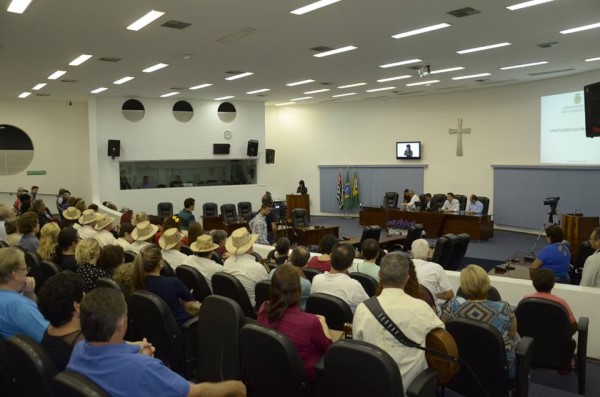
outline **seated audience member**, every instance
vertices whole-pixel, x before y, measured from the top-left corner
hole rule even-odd
[[[86,200],[84,200],[80,198],[76,198],[74,205],[82,214],[88,209],[89,209],[85,201]]]
[[[106,201],[102,203],[104,206],[114,211],[118,212],[118,207],[114,203],[107,201]]]
[[[38,308],[43,315],[50,323],[43,336],[41,344],[57,366],[58,371],[63,371],[68,363],[73,347],[76,343],[84,339],[81,331],[79,319],[79,307],[84,295],[85,284],[79,276],[70,271],[65,271],[49,278],[41,289],[38,299]]]
[[[20,215],[17,221],[18,228],[22,236],[18,245],[26,251],[34,253],[37,252],[39,241],[36,235],[40,229],[38,218],[33,212],[25,212],[24,214]]]
[[[99,208],[97,204],[93,203],[88,205],[88,209],[92,209],[93,211],[97,213],[99,212]]]
[[[79,240],[77,232],[73,227],[66,227],[59,231],[57,239],[57,244],[55,248],[54,262],[63,270],[70,270],[76,273],[77,267],[77,262],[75,257],[75,253]]]
[[[184,238],[184,245],[188,245],[195,241],[196,241],[199,236],[204,234],[204,229],[201,223],[197,222],[191,222],[188,228],[187,237]]]
[[[38,220],[40,224],[40,227],[42,227],[48,223],[52,222],[53,219],[50,213],[46,207],[44,201],[40,199],[32,200],[31,211],[33,212],[38,216]]]
[[[262,325],[275,329],[287,336],[296,347],[306,369],[309,380],[314,380],[316,376],[315,364],[324,354],[332,342],[330,333],[324,317],[313,314],[305,313],[299,306],[301,295],[300,277],[297,270],[291,264],[283,264],[274,271],[271,281],[269,300],[264,302],[258,310],[258,322]]]
[[[410,200],[409,191],[409,189],[404,189],[403,194],[402,203],[403,205],[407,204]]]
[[[32,277],[27,277],[28,269],[23,251],[16,247],[0,248],[0,336],[5,339],[17,334],[25,334],[40,343],[44,333],[49,324],[44,318],[36,306],[35,281]]]
[[[460,271],[460,287],[464,294],[465,298],[459,297],[454,297],[444,306],[441,318],[444,323],[453,318],[467,318],[488,323],[498,329],[504,341],[509,368],[509,372],[514,378],[514,370],[515,350],[518,345],[520,338],[517,332],[517,321],[514,313],[511,307],[508,303],[503,301],[497,302],[487,300],[487,296],[490,288],[490,281],[486,272],[480,267],[476,265],[469,265]],[[487,314],[482,317],[482,313]]]
[[[17,197],[14,203],[14,207],[17,212],[20,210],[20,207],[23,201],[23,195],[27,195],[29,198],[27,199],[30,199],[30,195],[29,197],[28,192],[24,187],[18,187],[16,195]]]
[[[160,272],[164,265],[160,248],[154,245],[149,245],[141,249],[134,262],[133,275],[133,286],[135,290],[147,290],[155,294],[164,300],[169,307],[177,324],[182,327],[184,323],[192,318],[192,313],[197,314],[200,304],[199,302],[195,301],[191,293],[180,280],[175,277],[160,276]]]
[[[21,200],[21,203],[18,210],[18,213],[21,214],[28,212],[31,207],[31,197],[28,193],[24,193],[20,196]]]
[[[230,256],[226,249],[225,245],[227,238],[227,231],[219,229],[215,229],[210,232],[212,238],[214,243],[219,246],[213,251],[223,260],[225,260]]]
[[[75,258],[78,264],[76,272],[85,281],[85,291],[88,292],[96,287],[96,282],[99,277],[109,277],[109,274],[96,265],[101,252],[100,246],[96,239],[92,238],[87,239],[84,239],[77,244],[75,251]]]
[[[22,235],[18,230],[17,223],[17,219],[13,219],[15,220],[10,220],[5,221],[4,227],[5,227],[7,235],[5,240],[8,245],[12,247],[16,247],[19,246]]]
[[[364,261],[365,262],[359,263],[353,263],[349,270],[351,273],[355,272],[362,273],[366,274],[374,278],[379,282],[379,267],[376,263],[379,253],[379,245],[377,240],[369,238],[364,240],[361,247],[361,251]]]
[[[541,269],[531,274],[532,283],[537,292],[526,296],[523,298],[540,298],[555,302],[564,307],[568,314],[572,333],[574,334],[577,330],[578,325],[575,317],[568,303],[563,299],[551,293],[552,290],[555,284],[555,275],[551,270],[545,269]]]
[[[122,247],[117,245],[105,245],[101,250],[100,256],[97,262],[97,266],[105,272],[111,277],[116,268],[120,266],[124,263],[124,251]]]
[[[246,291],[250,299],[252,306],[255,306],[255,287],[258,282],[269,278],[265,267],[256,261],[255,257],[251,254],[253,251],[253,245],[259,237],[255,234],[250,234],[246,228],[238,228],[226,239],[226,246],[227,250],[231,255],[224,263],[222,272],[235,276],[240,282]]]
[[[116,239],[115,244],[121,246],[125,250],[129,250],[130,245],[135,241],[131,235],[135,227],[130,223],[121,223],[119,230],[119,237]]]
[[[82,209],[81,208],[77,208],[77,204],[81,199],[74,196],[69,196],[69,197],[67,201],[67,206],[70,207],[76,207],[81,213],[82,211]],[[87,209],[85,207],[85,201],[83,207],[83,210]]]
[[[151,344],[144,340],[141,344],[126,344],[124,338],[127,328],[127,305],[122,293],[111,288],[99,288],[89,293],[83,298],[80,308],[81,329],[86,339],[74,347],[67,369],[84,375],[97,384],[113,397],[172,396],[223,397],[245,397],[245,388],[240,381],[228,381],[217,383],[209,383],[193,384],[169,369],[159,360],[152,357],[154,350]]]
[[[408,195],[409,201],[405,203],[403,203],[403,207],[409,210],[415,210],[418,204],[419,206],[420,204],[420,200],[419,196],[415,194],[416,193],[412,190],[408,190]]]
[[[478,198],[475,194],[471,194],[468,205],[467,206],[465,210],[465,214],[470,215],[474,215],[481,216],[483,211],[484,206],[482,202],[478,200]]]
[[[252,233],[253,233],[258,235],[257,244],[270,245],[267,234],[268,232],[268,228],[266,219],[272,208],[265,204],[262,204],[260,209],[258,213],[249,221],[249,227]]]
[[[433,262],[427,261],[429,254],[429,243],[424,239],[418,239],[412,242],[411,248],[415,270],[420,284],[427,288],[436,299],[436,303],[439,307],[446,301],[454,297],[453,289],[444,269],[438,264]]]
[[[71,196],[69,191],[68,190],[64,188],[60,188],[58,193],[56,197],[57,197],[56,202],[56,207],[59,214],[62,218],[62,214],[69,206],[69,200]]]
[[[430,193],[426,193],[425,196],[425,202],[421,203],[420,207],[421,211],[437,211],[438,207],[438,206],[437,202],[432,199],[432,195]]]
[[[311,283],[306,277],[302,269],[306,266],[310,257],[310,254],[307,248],[300,246],[293,249],[291,254],[289,258],[289,264],[293,265],[295,270],[297,271],[300,278],[301,291],[301,295],[299,304],[301,309],[305,310],[306,306],[306,302],[311,293]],[[272,277],[276,269],[273,269],[269,274],[269,278],[273,278]]]
[[[196,222],[193,212],[195,208],[195,199],[191,198],[186,198],[184,201],[184,207],[178,214],[179,220],[180,218],[181,226],[182,230],[188,230],[190,223]]]
[[[90,209],[87,209],[82,212],[82,216],[78,219],[81,226],[78,230],[78,234],[81,239],[94,238],[97,236],[97,232],[95,228],[98,214],[94,210]]]
[[[146,221],[148,221],[148,215],[146,212],[142,211],[135,213],[132,215],[131,222],[134,226],[137,226],[137,224]]]
[[[0,203],[0,240],[6,240],[7,236],[5,225],[5,221],[12,221],[17,219],[16,211],[13,206],[7,205]]]
[[[152,240],[154,235],[158,230],[157,226],[153,225],[148,221],[144,221],[137,224],[131,235],[134,241],[126,250],[134,252],[138,254],[142,248],[152,244]]]
[[[266,260],[268,261],[266,262],[278,265],[285,263],[288,259],[290,248],[290,240],[282,236],[277,242],[274,249],[268,253]]]
[[[177,228],[170,228],[162,234],[159,240],[159,245],[162,249],[162,257],[174,270],[183,263],[188,256],[180,251],[183,235]]]
[[[381,261],[380,270],[380,281],[383,289],[380,295],[376,298],[387,315],[407,337],[424,347],[427,334],[435,328],[444,328],[444,325],[427,304],[421,300],[413,298],[403,291],[409,278],[409,259],[397,252],[392,252],[384,257]],[[398,365],[403,383],[407,388],[417,375],[428,367],[423,350],[405,346],[387,331],[364,304],[360,304],[357,308],[353,321],[353,338],[374,344],[389,353]]]
[[[349,277],[346,273],[352,264],[355,253],[354,248],[351,244],[345,243],[334,245],[331,254],[331,270],[327,271],[323,274],[316,275],[312,281],[311,294],[318,293],[324,293],[336,296],[342,299],[349,304],[350,308],[354,312],[358,304],[369,298],[361,284],[356,280]]]
[[[555,281],[558,283],[570,284],[569,268],[571,256],[567,241],[563,241],[563,233],[561,227],[555,224],[553,224],[546,228],[546,238],[548,245],[539,253],[534,261],[530,266],[530,273],[534,272],[538,269],[547,269],[552,271],[555,275]]]
[[[583,269],[582,278],[580,284],[581,286],[594,287],[600,287],[600,227],[595,227],[590,237],[590,241],[591,245],[595,252],[586,259]]]
[[[122,224],[127,223],[132,223],[133,213],[133,212],[130,208],[126,207],[122,207],[120,211],[122,214],[120,219],[120,223]]]
[[[181,223],[180,218],[176,215],[168,216],[164,218],[161,226],[156,234],[155,233],[154,240],[155,244],[159,244],[160,237],[161,237],[163,232],[167,230],[172,228],[176,228],[180,232],[182,232]],[[189,245],[188,241],[188,236],[185,235],[185,233],[181,233],[183,237],[182,238],[182,245]],[[201,226],[202,233],[203,235],[203,230]],[[189,226],[188,228],[188,234],[189,232]]]
[[[453,193],[449,192],[448,194],[447,192],[447,199],[444,203],[441,209],[442,212],[458,214],[460,210],[460,202],[455,198]]]
[[[116,218],[105,214],[97,214],[97,221],[95,227],[97,234],[95,237],[98,241],[101,247],[112,245],[116,243],[116,239],[111,231],[114,229],[113,222]]]
[[[128,299],[134,291],[133,282],[133,262],[127,262],[117,267],[114,271],[111,278],[121,286],[126,299]]]
[[[316,269],[322,271],[329,271],[331,267],[331,259],[330,255],[332,251],[332,249],[338,242],[337,238],[332,234],[327,234],[321,238],[318,249],[320,253],[320,255],[312,257],[309,261],[307,267]]]
[[[197,240],[190,245],[190,249],[194,252],[194,255],[188,255],[182,264],[191,266],[199,271],[205,279],[212,292],[212,277],[214,274],[223,270],[223,266],[212,260],[213,251],[219,246],[214,243],[210,235],[202,235],[197,237]]]
[[[40,232],[40,236],[37,253],[39,257],[43,260],[54,261],[57,243],[57,240],[60,229],[57,223],[51,222],[46,224],[41,228]]]
[[[419,286],[419,280],[415,268],[413,261],[409,258],[409,278],[405,285],[404,290],[406,294],[414,298],[424,300],[436,313],[436,306],[434,300],[427,292],[420,289]]]
[[[81,216],[81,211],[74,207],[68,207],[63,211],[61,216],[62,220],[62,224],[63,228],[66,227],[71,226],[77,229],[80,227],[78,220]]]

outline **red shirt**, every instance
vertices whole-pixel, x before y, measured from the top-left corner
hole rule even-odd
[[[324,272],[326,271],[330,271],[331,267],[331,262],[330,260],[322,261],[318,259],[318,256],[313,256],[315,257],[311,257],[311,258],[307,264],[307,267],[310,268],[316,269]]]

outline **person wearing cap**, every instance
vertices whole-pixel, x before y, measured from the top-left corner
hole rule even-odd
[[[83,210],[82,217],[79,218],[79,222],[82,226],[78,230],[78,234],[81,239],[91,238],[95,238],[97,234],[95,227],[97,220],[97,214],[94,210],[90,209]]]
[[[182,230],[188,230],[189,224],[196,221],[193,212],[195,208],[195,199],[191,198],[184,199],[184,208],[177,214],[181,222],[181,226]]]
[[[119,237],[116,239],[115,244],[120,246],[126,251],[130,249],[130,246],[134,241],[131,234],[135,228],[131,223],[121,223],[119,230]]]
[[[114,227],[113,222],[116,218],[105,214],[98,214],[95,229],[97,232],[96,238],[98,241],[101,247],[103,247],[107,245],[111,245],[115,244],[116,240],[114,236],[111,231]]]
[[[181,248],[183,235],[177,228],[169,228],[161,236],[158,243],[162,250],[162,257],[174,270],[183,263],[188,256],[178,250]]]
[[[206,280],[212,292],[212,277],[214,274],[223,270],[223,266],[211,259],[215,250],[220,246],[214,243],[212,237],[209,235],[201,235],[190,245],[190,249],[194,252],[194,255],[188,255],[182,264],[184,265],[188,265],[198,270]]]
[[[128,248],[128,250],[138,254],[143,247],[148,245],[152,245],[151,241],[158,230],[158,226],[151,224],[148,220],[137,223],[137,224],[131,235],[134,241]]]
[[[14,208],[0,202],[0,240],[6,240],[7,236],[5,225],[5,221],[10,221],[16,219],[16,211]]]
[[[258,234],[250,234],[247,229],[244,227],[235,230],[227,239],[225,245],[227,250],[231,255],[225,262],[223,268],[223,272],[235,276],[243,286],[247,293],[253,308],[255,305],[255,287],[258,282],[268,279],[268,275],[266,270],[255,258],[251,253],[253,252],[253,245],[258,238]]]
[[[73,226],[72,227],[77,230],[82,226],[78,223],[78,219],[82,216],[82,212],[73,206],[69,207],[62,211],[62,223],[63,227]]]

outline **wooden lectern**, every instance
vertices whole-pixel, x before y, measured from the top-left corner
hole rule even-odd
[[[308,194],[303,195],[297,194],[286,194],[287,217],[287,221],[291,224],[292,220],[291,215],[292,210],[296,208],[301,208],[306,209],[309,223],[310,221],[310,195]]]
[[[579,248],[582,242],[588,240],[594,228],[599,225],[599,217],[587,217],[568,214],[562,214],[562,226],[564,234],[564,239],[569,242],[572,258],[574,261],[578,256],[579,252]]]

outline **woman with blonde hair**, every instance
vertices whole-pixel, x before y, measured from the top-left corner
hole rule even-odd
[[[55,257],[58,236],[60,229],[57,223],[51,222],[46,224],[41,228],[40,233],[40,237],[37,251],[38,255],[42,258],[42,260],[54,261]]]
[[[97,265],[101,250],[100,246],[97,240],[93,238],[86,238],[78,243],[75,250],[75,258],[78,265],[77,272],[82,278],[86,284],[85,291],[88,292],[95,288],[97,279],[101,277],[110,277],[110,275],[99,267]]]

